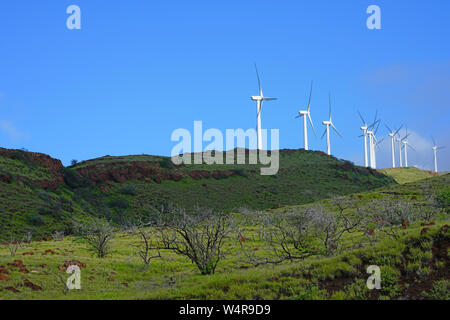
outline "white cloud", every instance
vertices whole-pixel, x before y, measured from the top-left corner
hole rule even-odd
[[[415,131],[408,129],[409,136],[408,140],[409,144],[415,149],[408,148],[407,154],[408,158],[408,166],[410,167],[414,166],[423,170],[434,170],[434,161],[432,148],[433,144],[431,138],[424,138]],[[388,168],[392,167],[391,142],[391,138],[386,135],[377,152],[377,167],[382,168]],[[438,157],[439,162],[438,167],[439,171],[444,170],[448,170],[447,161],[443,152]],[[398,144],[395,142],[395,154],[396,166],[399,166]],[[404,129],[399,133],[402,137],[406,135],[406,130]],[[403,163],[404,165],[404,151],[402,151]],[[379,136],[379,140],[381,140],[382,136]]]
[[[17,129],[11,122],[5,121],[0,121],[0,130],[4,132],[10,139],[15,140],[19,140],[27,137],[26,136],[26,135]]]

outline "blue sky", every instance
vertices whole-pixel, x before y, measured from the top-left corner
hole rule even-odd
[[[314,80],[311,112],[319,137],[310,139],[310,149],[325,150],[325,140],[320,139],[328,112],[328,92],[332,92],[334,111],[333,119],[343,138],[332,135],[333,155],[363,164],[363,148],[356,109],[371,120],[377,108],[382,121],[392,127],[406,124],[413,135],[409,142],[418,150],[409,154],[410,165],[432,169],[431,135],[442,145],[449,146],[439,154],[439,170],[450,170],[449,112],[450,108],[450,1],[437,1],[359,1],[144,1],[60,0],[0,2],[0,147],[23,148],[49,154],[68,164],[71,159],[84,160],[105,155],[148,154],[169,155],[175,143],[170,141],[171,132],[178,128],[193,129],[193,120],[202,120],[204,128],[255,128],[255,105],[249,97],[258,93],[253,63],[258,64],[265,95],[279,97],[277,101],[265,104],[262,113],[263,128],[280,128],[280,148],[303,148],[301,123],[294,115],[306,104],[310,81]],[[381,7],[382,30],[368,30],[366,9],[371,3]],[[73,3],[81,8],[82,30],[68,30],[66,8]],[[383,144],[376,163],[383,167],[389,166],[388,144]],[[381,138],[387,132],[383,124],[378,134]]]

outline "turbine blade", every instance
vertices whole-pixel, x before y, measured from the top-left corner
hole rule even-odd
[[[380,122],[380,120],[378,120],[376,121],[369,126],[368,129],[372,128]]]
[[[276,98],[263,97],[263,99],[261,100],[268,101],[273,101],[278,99]]]
[[[374,121],[374,124],[377,120],[378,110],[376,110]]]
[[[378,131],[380,124],[381,124],[381,120],[379,120],[377,127],[374,133],[376,135]]]
[[[416,150],[413,146],[408,143],[407,146],[411,148],[412,150],[416,151]]]
[[[357,112],[362,121],[364,125],[365,127],[366,125],[366,123],[364,119],[359,111],[359,109]]]
[[[327,129],[325,129],[323,135],[322,134],[321,138],[322,140],[325,135],[327,131]]]
[[[331,93],[329,93],[329,121],[331,122],[332,119],[331,114]]]
[[[393,133],[393,132],[387,124],[385,124],[385,127],[388,129],[389,133]]]
[[[300,118],[302,116],[300,114],[296,116],[295,119]]]
[[[310,94],[309,93],[308,105],[307,109],[309,113],[310,108],[310,104],[312,95],[313,83],[313,81],[311,81]]]
[[[255,67],[258,83],[258,90],[260,93],[261,96],[262,94],[262,92],[260,79],[259,74],[256,63],[255,62]]]
[[[403,126],[402,124],[394,134],[394,136],[398,134],[402,128]]]
[[[331,125],[332,127],[339,136],[342,137],[342,136],[332,122]]]
[[[433,143],[434,146],[436,146],[436,144],[433,136],[431,136]]]
[[[443,149],[447,148],[444,146],[439,146],[441,147],[437,147],[437,150]]]
[[[308,118],[313,130],[315,136],[317,137],[313,123],[309,112],[308,113]]]

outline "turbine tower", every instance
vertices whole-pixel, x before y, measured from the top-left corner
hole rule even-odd
[[[295,118],[298,118],[303,117],[304,127],[304,148],[305,150],[309,150],[308,144],[307,125],[307,116],[313,130],[315,137],[316,135],[316,134],[312,120],[310,114],[310,105],[312,92],[312,88],[313,82],[311,82],[311,85],[309,98],[307,108],[307,110],[302,110],[298,112],[300,114]]]
[[[378,130],[378,126],[374,133],[374,129],[375,125],[379,124],[380,120],[377,120],[377,113],[376,111],[374,122],[369,126],[366,125],[365,121],[360,114],[359,114],[364,124],[364,126],[360,128],[365,132],[359,137],[364,136],[365,144],[365,163],[368,168],[369,164],[367,160],[367,154],[366,137],[370,138],[369,139],[369,151],[370,167],[374,169],[376,168],[376,158],[375,154],[376,132]]]
[[[408,139],[409,135],[406,128],[406,136],[400,140],[403,145],[404,153],[404,157],[405,167],[408,167],[408,163],[407,152],[408,147],[409,147],[413,150],[416,150],[409,144]]]
[[[330,125],[340,137],[342,137],[334,125],[332,121],[331,110],[331,94],[329,94],[329,119],[328,121],[324,121],[322,122],[326,127],[326,128],[322,137],[326,134],[327,138],[327,154],[330,155],[331,155],[330,135]]]
[[[402,145],[402,140],[399,136],[398,138],[395,138],[398,144],[399,158],[399,167],[403,167],[402,154],[402,149],[403,143]]]
[[[260,79],[258,71],[256,64],[255,63],[255,68],[258,82],[259,96],[252,96],[251,99],[256,102],[257,108],[257,144],[258,150],[262,150],[262,142],[261,123],[261,112],[263,101],[272,101],[277,99],[278,98],[274,98],[264,97],[262,91]]]
[[[361,112],[357,111],[364,125],[359,128],[363,131],[363,135],[362,135],[359,137],[363,136],[364,138],[364,161],[365,167],[369,167],[368,153],[367,150],[367,139],[368,133],[367,135],[368,127],[364,119],[360,113]]]
[[[395,138],[399,132],[402,127],[402,126],[396,131],[395,132],[392,130],[386,125],[387,130],[388,128],[389,134],[388,134],[391,138],[391,145],[392,163],[392,168],[394,168],[396,167],[395,160]]]
[[[438,171],[437,166],[437,150],[439,150],[445,148],[444,146],[439,146],[441,147],[436,146],[436,144],[434,139],[432,136],[433,143],[433,147],[432,147],[434,155],[434,170],[437,174]]]
[[[380,124],[380,120],[376,120],[376,117],[375,115],[375,121],[371,127],[372,127],[372,130],[368,132],[370,136],[371,147],[370,151],[371,157],[371,167],[374,169],[376,169],[376,149],[378,146],[382,141],[378,142],[377,137],[376,139],[376,134],[378,130]],[[374,126],[378,123],[377,128],[374,130],[373,131]]]

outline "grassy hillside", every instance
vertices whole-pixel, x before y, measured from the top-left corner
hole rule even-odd
[[[347,196],[358,201],[358,205],[362,207],[370,200],[384,198],[396,198],[408,201],[421,211],[437,210],[430,196],[446,200],[447,210],[437,215],[431,223],[419,220],[405,227],[397,226],[398,240],[375,231],[375,242],[370,242],[363,232],[348,234],[333,256],[316,256],[300,261],[254,267],[248,264],[242,254],[237,233],[233,233],[226,241],[226,257],[219,265],[215,275],[202,275],[188,259],[163,250],[161,259],[154,259],[146,269],[135,253],[134,244],[139,243],[137,236],[118,232],[112,244],[113,253],[105,258],[97,258],[87,248],[87,244],[79,239],[69,236],[64,239],[29,243],[19,250],[16,257],[10,257],[5,246],[0,246],[0,268],[8,269],[0,283],[0,298],[7,299],[384,299],[450,299],[449,279],[450,263],[448,255],[450,238],[448,210],[450,175],[417,181],[407,184],[391,186]],[[63,283],[68,276],[62,266],[69,261],[81,261],[81,289],[63,293]],[[381,268],[382,290],[368,290],[365,283],[368,276],[365,269],[370,265],[377,265]],[[260,251],[264,250],[268,244],[258,238],[250,221],[241,226],[248,239],[245,244]],[[292,208],[286,207],[267,211],[270,214],[280,214]],[[320,200],[320,204],[336,212],[329,200]]]
[[[319,152],[299,150],[281,150],[280,155],[280,168],[278,174],[273,176],[261,176],[259,165],[188,165],[174,166],[168,158],[155,156],[143,155],[116,157],[107,156],[82,162],[65,169],[60,161],[41,154],[0,148],[0,233],[4,239],[11,233],[22,234],[28,231],[39,237],[50,234],[55,230],[61,229],[71,233],[71,219],[90,216],[105,216],[117,223],[148,214],[156,207],[170,203],[188,207],[201,206],[230,211],[243,207],[260,210],[282,206],[309,203],[335,195],[342,195],[370,190],[396,183],[393,179],[374,170],[362,168]]]
[[[407,168],[397,168],[379,169],[380,172],[387,175],[392,177],[397,183],[402,184],[432,177],[437,175],[430,171],[423,170],[413,167],[409,167]]]

